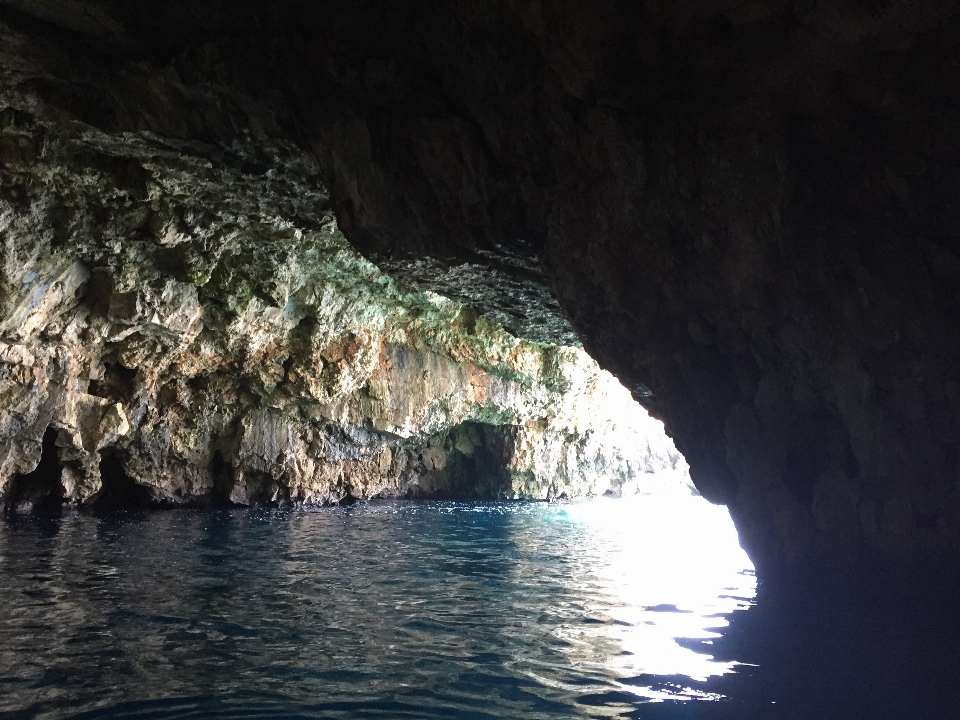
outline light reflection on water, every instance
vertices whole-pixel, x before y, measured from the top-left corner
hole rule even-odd
[[[611,603],[605,611],[616,623],[619,645],[631,655],[619,655],[607,661],[620,674],[682,675],[700,681],[732,671],[737,663],[716,661],[701,652],[695,652],[677,643],[677,639],[709,639],[719,637],[719,630],[728,626],[727,615],[747,608],[757,589],[751,562],[739,545],[737,534],[727,510],[690,496],[644,496],[614,500],[603,498],[569,506],[561,512],[573,521],[589,525],[592,541],[604,550],[602,559],[593,570]],[[663,692],[653,692],[653,697],[663,697]]]
[[[690,497],[643,497],[560,504],[379,503],[313,512],[166,512],[107,519],[72,514],[57,520],[0,523],[0,712],[15,717],[63,717],[86,711],[89,717],[367,717],[628,717],[644,706],[646,718],[657,700],[716,699],[684,682],[723,674],[734,666],[688,650],[678,638],[710,638],[726,625],[726,616],[747,606],[755,591],[754,577],[725,510]]]

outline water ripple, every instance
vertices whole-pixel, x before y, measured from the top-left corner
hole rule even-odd
[[[0,718],[483,718],[635,717],[683,717],[685,703],[718,698],[696,689],[695,681],[730,671],[736,663],[714,661],[701,650],[754,595],[754,579],[724,512],[694,498],[561,504],[378,503],[313,512],[253,511],[167,512],[100,518],[70,514],[56,522],[21,520],[0,524],[0,638]],[[699,653],[677,638],[695,639]]]

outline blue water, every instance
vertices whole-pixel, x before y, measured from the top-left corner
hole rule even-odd
[[[724,702],[722,695],[705,690],[709,681],[744,670],[735,659],[712,659],[709,648],[734,616],[749,608],[756,581],[725,512],[695,498],[640,499],[561,504],[376,503],[317,511],[174,511],[99,517],[70,512],[59,518],[0,521],[0,716],[11,718],[188,718],[213,717],[434,718],[697,717],[696,708]]]

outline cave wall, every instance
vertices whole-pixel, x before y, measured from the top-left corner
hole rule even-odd
[[[958,203],[958,7],[952,2],[819,2],[579,3],[444,3],[404,16],[416,47],[364,45],[358,33],[341,42],[356,52],[327,76],[348,109],[318,123],[307,117],[350,239],[399,277],[418,274],[403,253],[447,257],[447,263],[527,251],[541,259],[546,277],[587,349],[634,390],[639,400],[666,421],[705,495],[730,506],[745,545],[762,571],[859,559],[889,563],[957,555],[960,514],[960,400],[958,380],[960,262]],[[355,15],[357,29],[372,21]]]
[[[325,187],[307,155],[293,146],[241,135],[228,145],[164,137],[151,133],[108,133],[79,122],[66,124],[8,88],[0,115],[0,231],[4,253],[0,289],[0,500],[7,512],[45,510],[64,502],[104,509],[169,504],[227,505],[330,504],[377,497],[548,498],[646,490],[645,475],[669,469],[682,487],[685,464],[657,422],[631,404],[628,392],[579,348],[523,341],[474,309],[434,293],[405,292],[351,247],[338,229]]]
[[[505,0],[433,2],[229,3],[5,2],[4,80],[57,117],[105,130],[229,142],[245,128],[258,137],[281,137],[308,151],[324,176],[345,237],[405,286],[469,298],[515,333],[532,339],[569,341],[571,324],[587,349],[668,426],[705,496],[728,504],[752,557],[764,573],[821,560],[955,558],[960,542],[960,439],[958,181],[960,72],[958,4],[951,0],[769,0],[704,0],[686,3]],[[24,76],[25,57],[40,70]]]

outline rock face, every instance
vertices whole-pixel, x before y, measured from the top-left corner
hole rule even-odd
[[[434,294],[405,293],[350,247],[337,229],[325,189],[302,153],[291,147],[238,141],[228,146],[174,141],[147,134],[111,135],[80,124],[65,128],[8,105],[0,129],[5,171],[0,179],[0,229],[4,242],[0,397],[0,493],[8,510],[25,511],[71,502],[106,507],[164,503],[326,504],[376,497],[552,497],[642,490],[644,475],[662,469],[684,474],[686,465],[656,422],[633,404],[628,392],[578,348],[522,342],[470,308]]]
[[[129,131],[226,147],[249,134],[251,146],[295,144],[319,163],[345,236],[405,286],[470,300],[517,335],[540,341],[570,338],[565,314],[589,351],[667,425],[705,496],[728,504],[753,559],[765,573],[818,562],[956,557],[960,549],[960,214],[960,67],[956,47],[960,21],[957,2],[810,0],[590,3],[524,0],[356,3],[135,3],[4,0],[3,83],[23,95],[21,106],[63,129],[74,123],[116,136]],[[31,328],[89,268],[64,262],[45,270],[53,294],[10,310],[17,327]],[[191,300],[178,296],[178,310],[157,323],[189,323]],[[102,409],[107,435],[136,420],[122,416]],[[4,157],[30,158],[40,146],[5,144]],[[62,220],[50,220],[52,237],[74,238]],[[209,156],[212,175],[237,163]],[[151,298],[178,291],[157,285]]]
[[[353,65],[357,77],[327,76],[348,110],[327,126],[310,119],[350,237],[402,278],[404,253],[431,253],[456,265],[462,252],[484,258],[503,246],[532,248],[588,351],[616,373],[671,430],[703,494],[728,505],[761,573],[816,563],[871,559],[888,562],[957,553],[960,527],[960,331],[960,225],[955,194],[960,180],[960,69],[956,53],[956,2],[820,2],[619,3],[456,3],[409,16],[420,42],[412,51],[391,36]],[[427,91],[416,84],[426,64],[435,75]],[[400,209],[413,206],[421,211],[411,220]],[[366,47],[352,33],[343,45]],[[431,92],[442,101],[417,106]]]

